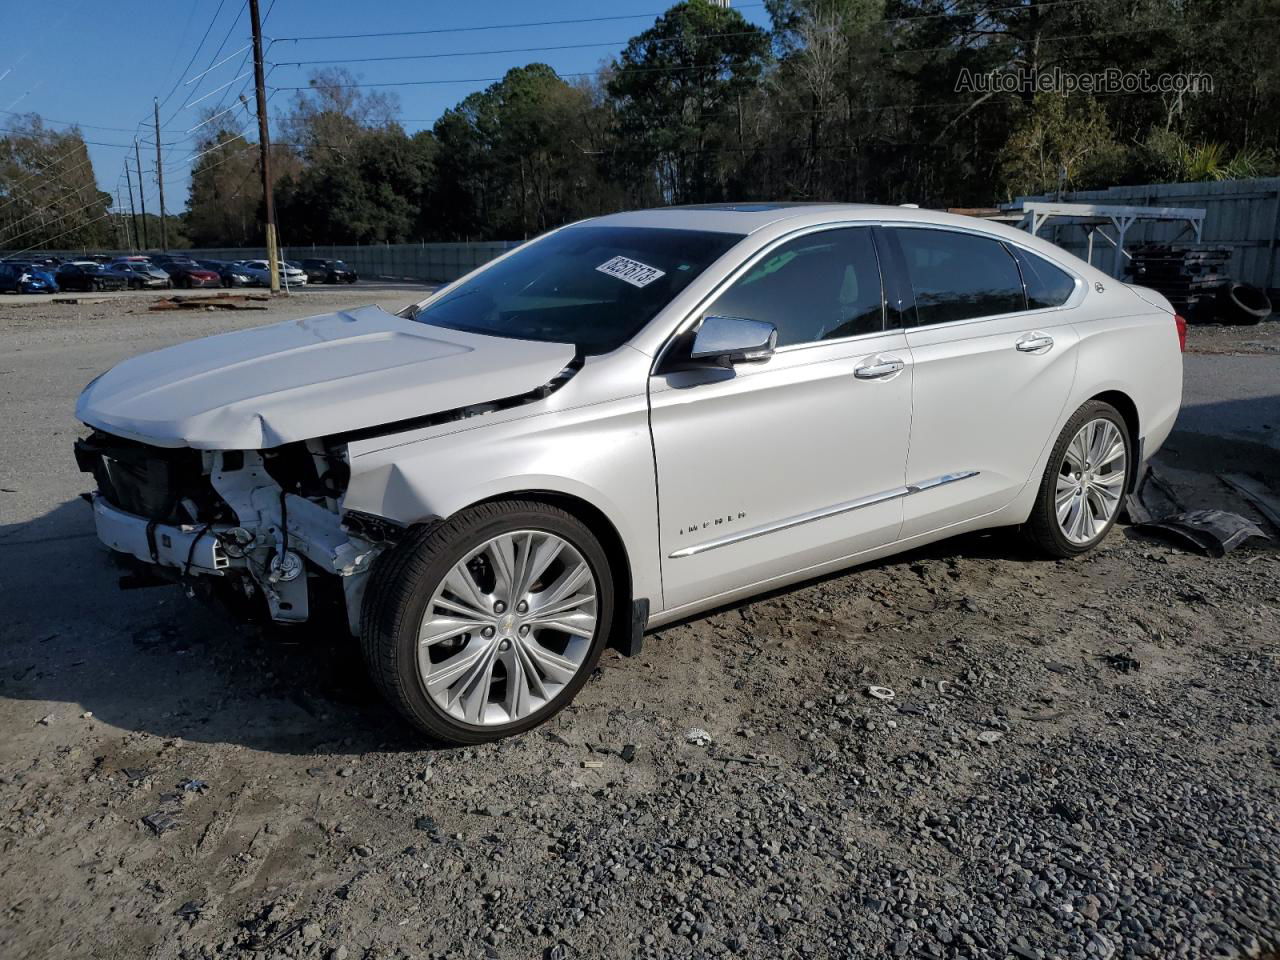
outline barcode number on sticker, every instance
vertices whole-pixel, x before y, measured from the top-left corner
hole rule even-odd
[[[596,270],[624,281],[637,287],[644,287],[665,275],[664,271],[637,261],[621,256],[616,256],[596,267]]]

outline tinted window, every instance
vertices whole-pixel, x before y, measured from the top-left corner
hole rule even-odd
[[[1033,253],[1014,247],[1013,251],[1021,269],[1029,309],[1051,308],[1062,305],[1070,296],[1074,289],[1075,281],[1070,275],[1047,260]]]
[[[934,324],[1021,311],[1026,308],[1021,279],[1016,263],[1003,244],[993,239],[959,232],[927,229],[899,228],[895,232],[901,247],[908,276],[914,291],[918,321],[922,325]]]
[[[875,246],[869,228],[850,228],[810,234],[783,244],[755,265],[709,307],[706,314],[762,320],[773,323],[778,330],[778,346],[846,337],[883,330],[884,318],[881,278]]]
[[[664,229],[584,226],[567,228],[525,246],[433,303],[407,311],[405,315],[429,324],[483,334],[531,340],[574,344],[582,354],[608,353],[634,336],[681,291],[742,237],[734,234]]]

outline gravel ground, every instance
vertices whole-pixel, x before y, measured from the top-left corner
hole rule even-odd
[[[1265,322],[1252,326],[1193,325],[1188,328],[1188,352],[1204,354],[1280,354],[1280,315],[1274,315]]]
[[[261,314],[151,314],[104,308],[0,308],[0,584],[0,957],[256,958],[899,957],[1256,957],[1280,939],[1280,553],[1260,540],[1213,561],[1119,527],[1093,555],[1063,563],[1033,559],[1007,533],[965,537],[749,602],[652,634],[635,660],[609,653],[574,705],[543,729],[485,748],[430,751],[400,724],[363,681],[354,645],[333,629],[261,630],[228,624],[169,589],[121,592],[76,493],[87,485],[69,457],[74,392],[101,367],[148,346],[300,312],[294,300]],[[1217,506],[1256,516],[1215,479],[1215,469],[1246,469],[1280,490],[1280,453],[1235,438],[1178,432],[1161,458],[1160,470],[1189,506]],[[406,303],[411,292],[356,290],[350,302]],[[322,310],[347,303],[345,293],[307,295]]]

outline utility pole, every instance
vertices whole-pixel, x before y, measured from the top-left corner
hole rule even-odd
[[[264,199],[266,243],[271,293],[279,293],[280,287],[276,231],[273,196],[270,168],[270,147],[266,101],[261,28],[258,0],[249,0],[249,6],[252,29],[255,85],[260,147],[260,165]]]
[[[142,214],[142,250],[149,249],[149,240],[145,204],[145,193],[143,187],[143,181],[140,160],[140,154],[138,142],[135,138],[135,158],[139,183],[139,198]]]
[[[159,114],[159,103],[157,97],[154,101],[155,135],[156,157],[160,210],[161,241],[162,251],[167,253],[167,231],[163,176],[163,168],[161,158],[160,123]]]
[[[127,155],[126,155],[124,167],[125,167],[126,178],[130,199],[131,216],[133,225],[133,242],[130,246],[131,249],[137,249],[136,244],[140,242],[138,231],[138,222],[136,209],[134,203],[134,198],[131,180],[132,180],[127,164]]]
[[[129,232],[129,221],[124,217],[123,210],[123,206],[117,188],[116,195],[116,208],[119,211],[115,218],[116,223],[118,228],[117,237],[123,236],[123,243],[121,248],[127,250],[132,249]]]

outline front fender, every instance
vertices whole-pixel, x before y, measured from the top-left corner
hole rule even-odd
[[[542,490],[577,499],[591,505],[608,519],[620,536],[631,567],[633,596],[651,598],[656,609],[661,601],[657,530],[657,495],[646,398],[642,395],[485,423],[466,420],[443,426],[438,433],[397,444],[383,437],[381,449],[367,450],[357,443],[350,448],[351,479],[343,503],[344,509],[366,512],[408,525],[430,517],[449,517],[471,504],[506,496]]]

